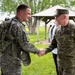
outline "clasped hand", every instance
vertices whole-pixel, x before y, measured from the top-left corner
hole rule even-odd
[[[45,55],[45,50],[40,50],[39,54],[38,55],[38,56],[42,56]]]

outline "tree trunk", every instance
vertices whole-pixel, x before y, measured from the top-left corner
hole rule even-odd
[[[37,19],[35,18],[34,17],[34,22],[31,21],[33,21],[32,18],[31,18],[29,22],[28,28],[29,30],[30,35],[31,34],[36,33]]]

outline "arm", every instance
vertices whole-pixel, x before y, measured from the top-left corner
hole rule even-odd
[[[38,55],[39,51],[37,48],[36,49],[34,45],[29,42],[28,38],[27,33],[26,33],[24,28],[23,25],[19,24],[20,23],[16,23],[12,25],[12,33],[15,38],[16,42],[18,43],[22,50],[33,53],[37,53]]]
[[[55,48],[57,48],[57,43],[55,37],[55,35],[49,47],[45,49],[47,50],[45,51],[46,53],[50,52]]]
[[[40,50],[40,53],[37,55],[42,56],[48,53],[49,52],[50,52],[55,48],[57,47],[57,43],[55,37],[54,37],[52,41],[50,46],[44,50],[45,49]]]

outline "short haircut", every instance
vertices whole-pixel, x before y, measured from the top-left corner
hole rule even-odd
[[[18,13],[20,10],[24,10],[31,7],[27,6],[29,5],[24,4],[20,4],[17,8],[16,12]]]

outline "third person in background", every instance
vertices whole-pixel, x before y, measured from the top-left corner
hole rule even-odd
[[[49,30],[49,32],[50,36],[49,34],[50,39],[50,43],[51,43],[53,38],[55,34],[55,31],[58,26],[58,25],[56,21],[56,16],[55,19],[54,25],[51,26]],[[58,69],[57,56],[57,48],[54,48],[52,51],[52,53],[53,57],[56,70],[57,75],[60,75],[58,73]]]

